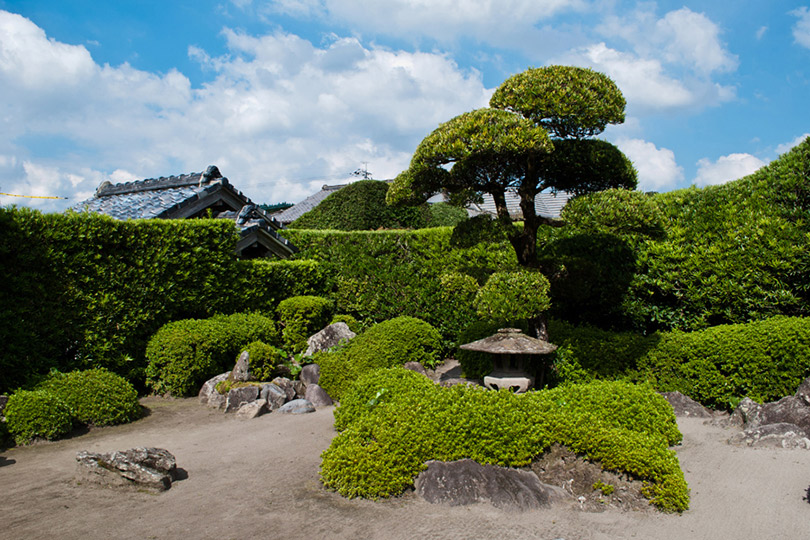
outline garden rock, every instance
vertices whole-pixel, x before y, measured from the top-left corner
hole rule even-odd
[[[350,330],[347,324],[343,322],[339,322],[330,325],[307,339],[308,347],[304,354],[306,356],[311,356],[316,353],[325,351],[340,344],[341,342],[348,341],[354,338],[356,334]]]
[[[758,419],[760,414],[761,405],[751,399],[746,397],[740,401],[740,402],[729,418],[729,423],[731,426],[744,427],[754,427],[759,425]]]
[[[293,388],[295,392],[295,398],[305,398],[306,391],[307,385],[303,381],[297,380],[292,381]]]
[[[261,386],[260,398],[266,401],[267,407],[270,411],[275,411],[284,405],[287,401],[287,395],[285,391],[277,385],[272,383]]]
[[[312,403],[305,399],[296,399],[287,403],[277,410],[279,413],[296,414],[302,414],[315,412],[315,408]]]
[[[785,397],[777,401],[761,405],[747,398],[743,399],[732,415],[738,426],[742,420],[742,426],[747,430],[771,424],[793,424],[799,427],[806,437],[810,437],[810,406],[806,405],[803,399],[794,395]]]
[[[262,415],[267,411],[267,401],[263,399],[259,399],[257,400],[243,404],[238,410],[236,414],[237,417],[243,419],[252,419]]]
[[[286,394],[288,401],[295,399],[296,395],[295,388],[291,380],[287,378],[283,377],[277,377],[270,382],[276,385],[282,389]]]
[[[403,368],[412,371],[419,373],[427,377],[428,375],[425,368],[422,364],[418,362],[411,361],[407,362],[403,365]]]
[[[673,392],[663,392],[661,394],[672,406],[677,417],[696,417],[709,418],[713,416],[705,407],[680,392],[677,391]]]
[[[798,388],[795,394],[795,397],[801,400],[805,405],[810,406],[810,377],[809,377],[803,381]]]
[[[744,430],[734,435],[728,440],[729,444],[739,446],[760,447],[798,449],[810,449],[810,441],[802,428],[794,424],[786,423],[772,423]]]
[[[333,404],[333,400],[323,388],[316,384],[311,384],[306,387],[305,399],[312,403],[316,407],[329,406]]]
[[[427,469],[418,475],[415,482],[416,494],[431,503],[454,506],[467,505],[479,502],[488,502],[498,508],[523,511],[549,507],[553,501],[566,497],[559,488],[542,484],[534,473],[527,471],[479,464],[469,458],[453,462],[427,461]]]
[[[172,480],[176,479],[177,470],[175,457],[165,449],[137,447],[123,452],[114,452],[103,454],[81,451],[77,453],[76,459],[78,463],[77,474],[80,480],[96,483],[109,486],[143,488],[158,491],[165,491],[171,487]]]
[[[221,382],[226,380],[230,374],[230,372],[226,372],[210,379],[203,384],[198,395],[200,402],[214,408],[219,408],[221,409],[225,407],[226,397],[218,392],[216,390],[216,386]]]
[[[259,397],[259,387],[251,385],[232,389],[229,391],[226,399],[225,412],[228,413],[236,411],[244,404],[254,401]]]
[[[250,366],[249,351],[242,351],[239,356],[229,378],[230,380],[238,382],[246,382],[251,380],[250,371]]]
[[[306,385],[313,384],[318,384],[320,375],[320,368],[318,364],[308,364],[303,366],[299,376],[299,380],[303,381]]]

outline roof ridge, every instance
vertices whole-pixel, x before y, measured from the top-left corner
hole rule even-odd
[[[190,173],[174,176],[144,179],[116,184],[113,184],[108,181],[103,182],[96,191],[95,197],[100,197],[165,189],[195,185],[212,184],[218,180],[220,183],[227,184],[228,180],[222,176],[217,167],[212,165],[208,167],[204,173]]]

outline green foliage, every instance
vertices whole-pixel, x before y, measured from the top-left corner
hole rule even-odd
[[[419,228],[425,225],[429,211],[425,204],[395,208],[387,206],[385,202],[388,186],[386,182],[374,180],[362,180],[353,183],[329,195],[316,207],[293,222],[290,227],[299,229],[342,230],[346,231],[361,230]]]
[[[333,303],[325,298],[314,296],[299,296],[286,299],[280,302],[276,310],[281,327],[284,346],[294,352],[301,352],[307,348],[307,340],[310,336],[319,331],[329,324],[333,309]]]
[[[646,493],[654,504],[665,510],[682,511],[688,507],[688,491],[676,455],[667,447],[681,440],[671,406],[649,387],[617,382],[602,382],[518,395],[507,391],[490,391],[460,385],[443,389],[419,375],[399,368],[368,372],[347,392],[335,414],[335,427],[341,431],[322,455],[321,477],[325,485],[348,497],[385,498],[403,492],[430,459],[448,461],[469,458],[480,463],[516,467],[527,465],[553,443],[560,443],[601,463],[605,469],[627,472],[647,482]]]
[[[141,409],[135,388],[126,379],[103,368],[90,369],[92,370],[76,371],[65,374],[55,372],[36,388],[49,392],[68,405],[74,419],[84,424],[98,426],[112,425],[130,422],[140,417]]]
[[[418,362],[427,368],[434,369],[441,360],[441,336],[431,325],[417,318],[402,316],[380,323],[370,328],[350,341],[345,347],[334,352],[318,355],[316,361],[320,367],[320,378],[319,383],[333,399],[340,400],[343,394],[354,381],[363,374],[371,370],[403,365],[408,362]]]
[[[615,490],[614,486],[610,484],[606,484],[600,481],[596,481],[592,486],[595,491],[597,490],[601,492],[604,496],[608,496],[612,494]]]
[[[156,393],[169,393],[175,396],[186,396],[194,394],[206,380],[233,367],[234,360],[244,347],[257,340],[267,343],[278,343],[278,337],[273,320],[258,314],[236,314],[228,316],[218,316],[202,320],[188,319],[165,324],[150,340],[145,351],[149,364],[146,371],[148,384]]]
[[[0,392],[16,388],[48,373],[51,367],[63,372],[105,366],[141,386],[146,364],[144,353],[149,338],[164,324],[176,319],[208,317],[216,313],[256,310],[272,311],[287,296],[320,293],[324,281],[317,264],[311,261],[283,262],[235,261],[234,250],[239,233],[228,220],[140,220],[118,221],[100,215],[79,213],[47,214],[13,207],[0,209],[0,268],[6,280],[0,291]]]
[[[329,324],[334,324],[340,322],[346,323],[350,330],[356,334],[362,331],[362,328],[360,324],[353,316],[344,314],[335,314]]]
[[[468,213],[464,208],[444,202],[430,204],[428,208],[428,215],[426,225],[428,227],[453,227],[468,219]]]
[[[778,317],[768,320],[736,325],[722,325],[691,333],[675,332],[661,335],[660,340],[647,354],[639,358],[636,377],[648,380],[660,391],[679,391],[707,406],[729,408],[734,399],[745,395],[759,402],[774,401],[793,393],[803,379],[810,375],[810,319]]]
[[[52,440],[72,430],[73,419],[70,408],[67,404],[54,394],[44,390],[19,390],[10,396],[4,412],[6,417],[8,430],[14,438],[17,444],[26,444],[37,438]]]
[[[479,316],[491,320],[498,321],[528,319],[535,318],[550,307],[550,301],[548,297],[549,283],[545,276],[538,271],[523,270],[510,272],[497,272],[491,275],[485,284],[476,295],[474,303]]]
[[[562,218],[574,228],[582,231],[623,235],[641,235],[657,238],[664,236],[666,222],[663,214],[651,195],[625,189],[611,189],[575,198],[567,203],[562,212]]]
[[[254,341],[245,348],[249,355],[250,372],[253,378],[259,381],[268,381],[272,379],[276,372],[277,368],[283,364],[286,358],[284,351],[260,341]]]
[[[621,92],[612,80],[604,74],[588,69],[559,65],[527,70],[512,76],[501,84],[490,99],[490,107],[514,111],[531,120],[559,138],[575,138],[590,137],[601,133],[608,124],[624,123],[624,110],[626,103]]]

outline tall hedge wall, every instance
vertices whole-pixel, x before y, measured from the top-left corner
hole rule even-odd
[[[148,338],[164,324],[172,320],[243,311],[272,311],[280,300],[295,294],[317,294],[323,282],[316,262],[268,262],[236,261],[233,252],[238,234],[232,223],[224,220],[151,220],[117,221],[104,216],[88,214],[47,214],[13,207],[0,209],[0,268],[4,277],[0,293],[0,392],[12,389],[55,367],[64,372],[79,368],[105,367],[138,382],[143,379],[144,351]]]

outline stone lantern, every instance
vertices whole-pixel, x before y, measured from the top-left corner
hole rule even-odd
[[[522,333],[519,329],[511,328],[502,328],[495,334],[489,337],[460,346],[461,349],[491,354],[495,365],[494,370],[488,375],[484,377],[484,384],[487,388],[494,389],[507,388],[519,393],[524,392],[534,385],[535,379],[534,374],[539,364],[538,357],[550,354],[556,350],[557,346],[544,340],[533,338]],[[543,370],[540,374],[541,385],[543,381]]]

